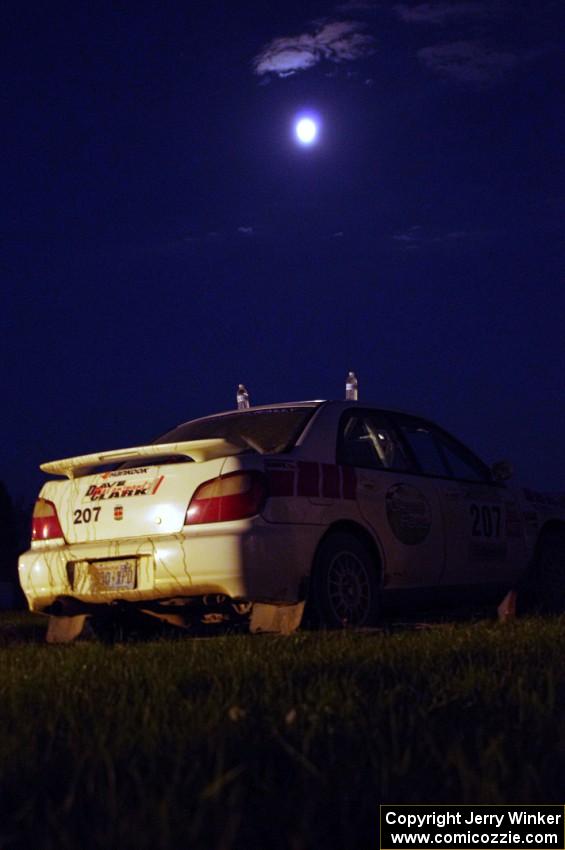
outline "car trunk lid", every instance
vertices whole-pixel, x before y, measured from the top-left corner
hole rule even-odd
[[[67,542],[71,544],[178,533],[182,531],[189,502],[196,488],[201,484],[220,475],[227,456],[243,450],[220,440],[192,441],[215,445],[201,446],[155,446],[69,459],[42,465],[44,470],[68,475],[69,481],[48,481],[42,490],[41,498],[51,501],[55,505],[60,524]],[[104,469],[111,462],[125,457],[127,452],[129,463],[120,469]],[[132,457],[139,461],[139,466],[131,466]]]

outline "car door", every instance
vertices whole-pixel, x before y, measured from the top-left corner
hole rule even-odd
[[[504,584],[513,581],[525,567],[527,554],[518,506],[513,495],[503,483],[494,481],[487,466],[468,449],[444,431],[431,423],[414,417],[396,415],[395,419],[422,472],[436,482],[442,507],[445,530],[446,566],[442,584],[449,585]]]
[[[433,587],[439,583],[444,566],[444,532],[441,505],[436,481],[423,476],[415,475],[408,454],[386,414],[376,410],[355,408],[345,411],[341,418],[338,436],[338,463],[355,468],[357,481],[357,498],[359,509],[380,543],[384,561],[385,582],[387,589]]]

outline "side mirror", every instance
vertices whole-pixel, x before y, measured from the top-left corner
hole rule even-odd
[[[512,465],[508,461],[502,460],[494,463],[491,467],[491,473],[494,481],[500,482],[508,480],[512,477],[514,471]]]

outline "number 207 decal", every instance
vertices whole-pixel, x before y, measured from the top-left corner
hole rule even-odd
[[[501,508],[497,505],[486,505],[470,504],[470,512],[472,520],[472,535],[476,537],[499,537],[501,532]]]
[[[97,522],[101,511],[101,506],[97,506],[93,508],[76,509],[73,513],[73,524],[79,524],[88,523],[92,521]]]

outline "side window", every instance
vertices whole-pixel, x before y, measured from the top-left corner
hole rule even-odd
[[[442,449],[453,478],[475,481],[490,481],[490,476],[484,466],[472,454],[456,443],[451,441],[447,436],[442,434],[440,438],[442,445]]]
[[[392,427],[383,417],[376,413],[364,412],[359,411],[352,414],[342,422],[342,426],[338,449],[338,459],[340,463],[353,466],[375,469],[384,469],[405,470],[409,468],[409,463]]]
[[[401,429],[414,454],[420,468],[426,474],[443,477],[447,477],[449,473],[439,446],[432,431],[422,423],[411,422],[401,424]]]
[[[413,419],[402,418],[400,422],[400,428],[411,448],[421,469],[425,474],[471,481],[489,481],[490,477],[487,468],[468,450],[444,432],[425,422]]]

